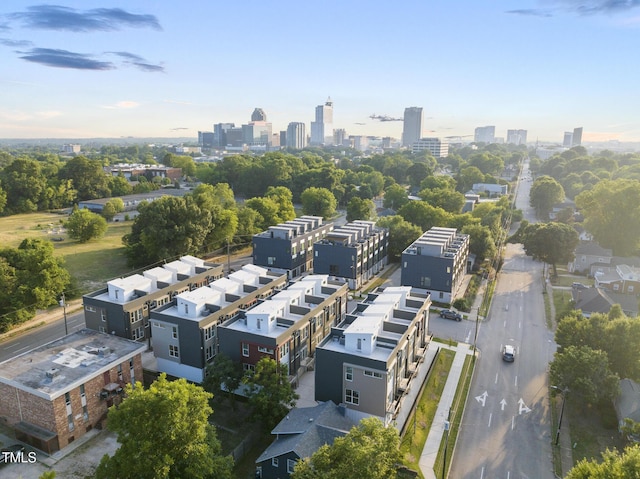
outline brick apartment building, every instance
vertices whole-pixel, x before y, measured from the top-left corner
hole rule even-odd
[[[147,345],[87,329],[83,329],[6,361],[0,364],[0,420],[14,429],[17,439],[49,454],[56,452],[97,426],[101,426],[109,407],[121,401],[125,384],[143,380],[141,355]]]

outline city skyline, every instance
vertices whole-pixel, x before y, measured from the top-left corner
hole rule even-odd
[[[615,140],[640,141],[635,59],[640,13],[637,2],[549,0],[499,1],[486,6],[467,0],[452,2],[412,2],[391,6],[382,2],[322,2],[322,6],[282,0],[275,5],[196,2],[154,4],[140,1],[84,2],[78,0],[48,5],[9,0],[0,4],[0,60],[4,66],[0,79],[4,95],[0,111],[0,138],[197,137],[197,131],[212,131],[214,123],[248,123],[255,108],[262,108],[277,133],[293,122],[304,122],[309,133],[316,107],[330,97],[334,106],[333,127],[354,135],[402,137],[402,123],[371,120],[372,113],[400,118],[405,108],[416,104],[424,109],[423,135],[427,137],[472,136],[476,127],[495,124],[497,137],[506,138],[508,130],[528,130],[528,141],[563,142],[564,132],[583,125],[583,142]]]

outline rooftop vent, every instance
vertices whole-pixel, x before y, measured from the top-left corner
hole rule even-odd
[[[50,379],[52,379],[58,376],[60,372],[60,369],[56,368],[50,368],[50,369],[46,371],[46,377]]]
[[[98,355],[101,356],[107,356],[111,353],[111,349],[108,347],[102,347],[98,348]]]

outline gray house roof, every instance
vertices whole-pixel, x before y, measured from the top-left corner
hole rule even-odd
[[[255,463],[260,463],[293,451],[298,457],[303,458],[309,457],[324,444],[332,444],[335,438],[346,435],[351,428],[356,426],[356,422],[345,416],[343,407],[338,406],[330,400],[314,407],[304,408],[294,408],[289,413],[271,432],[278,437],[257,459]]]
[[[600,288],[590,287],[592,288],[572,288],[572,294],[576,309],[582,310],[585,315],[589,315],[593,313],[600,313],[607,314],[614,304],[619,304],[626,315],[634,317],[638,315],[638,306],[636,296],[608,292]]]
[[[640,422],[640,385],[632,380],[624,378],[620,380],[620,394],[616,399],[614,404],[617,415],[619,421],[623,421],[625,418],[629,418],[636,422]]]
[[[601,247],[597,242],[591,241],[581,241],[577,246],[575,252],[576,255],[588,255],[593,256],[612,257],[612,251],[613,250]]]

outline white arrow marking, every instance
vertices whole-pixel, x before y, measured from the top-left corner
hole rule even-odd
[[[500,402],[499,404],[501,405],[501,410],[504,411],[504,409],[507,403],[505,399],[503,398]]]
[[[483,408],[485,405],[486,399],[488,395],[488,393],[486,390],[484,393],[479,396],[476,396],[475,398],[478,402],[482,404]]]
[[[531,409],[526,406],[522,398],[520,398],[518,402],[519,408],[519,412],[520,416],[523,412],[526,413],[527,413],[531,411]]]

